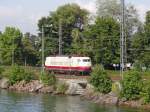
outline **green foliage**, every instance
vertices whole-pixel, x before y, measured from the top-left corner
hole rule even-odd
[[[1,74],[5,71],[4,68],[0,66],[0,79],[3,78],[3,74]]]
[[[30,71],[24,71],[23,78],[23,80],[27,81],[25,82],[30,82],[31,80],[36,79],[34,77],[34,73]]]
[[[142,79],[140,72],[134,70],[132,71],[125,72],[127,73],[124,75],[124,78],[122,82],[122,91],[121,96],[127,98],[127,100],[135,100],[140,98],[140,92],[141,94],[143,84]]]
[[[52,21],[52,17],[50,16],[46,17],[42,17],[38,22],[38,27],[41,33],[42,33],[42,26],[44,30],[44,34],[45,38],[44,36],[45,42],[45,55],[50,55],[50,54],[52,55],[57,53],[58,51],[59,50],[55,48],[58,48],[58,36],[59,38],[58,33],[58,26],[55,25],[53,19]],[[39,49],[41,48],[41,44],[39,44]],[[38,42],[41,43],[41,42],[42,41]],[[39,36],[41,36],[40,34]],[[46,27],[47,26],[49,27]]]
[[[146,15],[146,20],[144,26],[144,28],[142,29],[138,29],[138,30],[137,34],[136,32],[133,39],[132,40],[132,44],[131,44],[133,49],[136,49],[131,53],[134,54],[133,57],[134,61],[137,61],[145,67],[149,68],[150,64],[150,51],[149,53],[150,45],[150,11],[148,11]]]
[[[19,57],[21,53],[21,49],[18,48],[21,46],[21,42],[22,34],[19,29],[18,29],[11,27],[6,27],[5,31],[4,31],[0,37],[0,41],[1,55],[1,63],[6,65],[11,64],[12,56],[12,51],[15,51],[14,56],[15,61],[16,59],[19,60],[19,58],[17,57]]]
[[[94,86],[96,90],[100,92],[105,94],[110,92],[111,91],[112,83],[111,79],[108,77],[106,72],[102,66],[98,65],[96,65],[92,71],[90,79],[90,83]]]
[[[22,56],[24,61],[25,59],[26,63],[26,64],[34,66],[32,65],[36,65],[36,64],[38,61],[38,53],[36,49],[35,48],[34,44],[31,40],[30,37],[23,37],[22,42]]]
[[[45,72],[46,73],[43,73],[40,75],[40,79],[44,85],[55,85],[56,81],[56,78],[54,74],[50,74]]]
[[[119,63],[119,37],[120,33],[119,23],[115,20],[113,18],[109,18],[109,17],[107,18],[97,18],[95,22],[95,24],[89,26],[89,28],[85,29],[83,38],[84,37],[85,37],[84,44],[85,47],[83,48],[85,49],[84,52],[88,52],[86,54],[90,56],[94,61],[96,63],[101,63],[105,65],[112,63]]]
[[[72,39],[73,37],[72,44],[72,52],[71,50],[72,54],[80,55],[84,54],[83,49],[84,45],[83,47],[84,43],[83,45],[83,38],[81,38],[82,36],[81,37],[82,34],[79,29],[75,28],[77,29],[72,30]]]
[[[49,27],[44,27],[44,33],[46,37],[46,49],[45,54],[54,54],[58,53],[58,49],[55,48],[58,48],[58,34],[59,24],[61,24],[63,32],[62,34],[63,40],[63,53],[64,53],[68,54],[72,52],[72,44],[73,38],[74,38],[72,34],[74,31],[74,29],[78,29],[81,30],[83,25],[87,24],[88,18],[88,11],[84,9],[82,9],[76,4],[65,4],[67,5],[59,6],[57,10],[52,12],[48,17],[44,17],[39,20],[38,25],[40,31],[42,31],[42,26],[51,26]]]
[[[13,66],[9,72],[8,76],[10,84],[12,85],[20,81],[25,80],[27,82],[31,81],[34,77],[33,78],[33,73],[32,73],[29,71],[25,71],[23,68],[16,65],[14,66]]]
[[[68,85],[65,83],[58,83],[56,91],[60,94],[65,94],[66,90],[68,89]]]
[[[144,102],[143,103],[145,104],[150,103],[150,82],[149,81],[145,81],[143,85],[141,96],[142,96]]]

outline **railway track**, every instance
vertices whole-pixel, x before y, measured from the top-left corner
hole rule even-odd
[[[58,74],[60,75],[56,75],[56,78],[65,79],[84,79],[89,80],[87,79],[91,76],[86,75],[82,76],[70,75],[64,75]]]
[[[88,75],[83,75],[85,76],[80,75],[76,76],[77,75],[69,75],[59,74],[55,76],[57,77],[55,78],[62,79],[74,79],[83,80],[87,80],[91,77]],[[112,81],[120,81],[121,79],[121,77],[119,76],[111,76]]]

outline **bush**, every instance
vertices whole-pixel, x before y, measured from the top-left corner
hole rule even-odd
[[[13,66],[10,70],[8,74],[10,74],[8,76],[10,84],[12,85],[20,81],[25,80],[27,82],[31,81],[33,79],[33,75],[29,70],[28,72],[26,71],[21,67],[14,65],[16,66]]]
[[[142,95],[144,103],[145,104],[150,103],[150,81],[145,81],[147,82],[144,82],[141,95]]]
[[[34,74],[33,76],[34,73],[30,71],[25,71],[23,75],[23,80],[26,80],[24,81],[29,82],[34,79]]]
[[[122,89],[121,96],[124,97],[128,100],[135,100],[140,98],[140,92],[141,94],[143,84],[142,79],[140,72],[133,70],[134,71],[130,71],[126,72],[124,78],[122,82]]]
[[[4,68],[0,66],[0,79],[3,78],[3,74],[2,73],[4,72]]]
[[[56,78],[54,74],[49,74],[45,72],[46,73],[43,73],[40,75],[40,79],[44,85],[55,85],[56,82]]]
[[[60,94],[65,94],[66,90],[68,89],[68,85],[64,83],[58,83],[57,88],[57,92]]]
[[[112,84],[112,80],[108,76],[106,72],[102,66],[100,65],[96,65],[93,70],[91,74],[90,81],[90,82],[94,87],[96,90],[102,93],[106,94],[110,92],[111,90]]]

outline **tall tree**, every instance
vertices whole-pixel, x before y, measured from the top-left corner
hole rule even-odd
[[[145,32],[145,36],[144,43],[145,53],[144,51],[141,55],[142,64],[143,62],[147,68],[148,66],[150,69],[150,12],[149,10],[146,14],[146,20],[144,28]]]
[[[4,64],[10,65],[12,61],[12,58],[14,58],[14,61],[18,63],[20,62],[21,48],[20,50],[21,42],[22,34],[19,29],[17,29],[13,27],[6,27],[5,31],[4,31],[0,37],[0,41],[1,55],[1,63]]]
[[[71,53],[75,55],[84,55],[84,50],[83,52],[84,44],[83,42],[84,40],[82,32],[81,33],[79,29],[73,29],[72,34],[73,35],[71,35],[73,39],[72,38],[72,43],[71,47],[72,45]]]
[[[47,31],[47,35],[48,33],[50,34],[48,38],[49,39],[48,44],[51,47],[47,48],[50,50],[50,48],[53,49],[50,54],[53,54],[55,51],[58,55],[58,49],[55,48],[58,48],[58,36],[59,24],[61,23],[62,30],[63,44],[63,54],[70,54],[71,52],[72,39],[73,39],[72,35],[72,31],[76,28],[82,30],[84,25],[87,23],[88,17],[88,11],[84,9],[82,9],[76,4],[68,4],[61,6],[55,11],[50,13],[51,14],[47,17],[45,17],[40,20],[39,21],[39,25],[38,25],[41,32],[41,27],[45,25],[51,25],[51,28],[46,28],[50,30],[44,30]],[[55,42],[52,43],[52,39],[54,41],[55,39]]]
[[[149,10],[146,14],[146,20],[144,29],[145,29],[146,40],[145,41],[145,46],[146,48],[150,48],[150,12]]]
[[[143,26],[139,19],[137,10],[136,9],[133,5],[129,4],[126,4],[125,9],[125,28],[126,36],[125,34],[127,45],[127,55],[128,61],[131,61],[132,53],[129,49],[131,49],[131,40],[134,35],[137,31],[137,29],[139,29],[143,27]],[[116,20],[120,22],[121,12],[121,5],[120,1],[116,0],[97,0],[97,15],[101,17],[112,17]]]
[[[29,38],[26,34],[22,39],[22,61],[24,61],[24,64],[29,65],[31,66],[32,64],[32,66],[37,64],[37,63],[39,59],[38,55],[38,51],[36,50],[35,46],[30,38],[30,35]]]
[[[51,16],[47,17],[42,17],[38,22],[39,31],[40,31],[39,37],[42,37],[42,33],[44,34],[45,50],[45,56],[57,54],[58,52],[58,48],[57,50],[58,46],[58,37],[59,39],[58,34],[58,27],[56,27],[53,21]],[[40,38],[39,43],[41,43],[42,38]],[[42,30],[42,26],[43,28],[43,33]],[[39,45],[41,46],[41,44]],[[39,48],[41,49],[41,47]]]
[[[85,51],[87,51],[87,55],[88,54],[92,57],[96,64],[97,63],[101,63],[105,65],[108,65],[114,63],[119,63],[119,34],[120,36],[119,30],[120,28],[118,22],[116,21],[112,18],[97,18],[95,22],[95,24],[89,26],[84,32],[85,42],[84,40],[85,46]]]
[[[133,57],[134,60],[132,61],[137,62],[143,65],[144,66],[149,67],[150,65],[150,11],[148,11],[146,15],[146,19],[145,24],[143,29],[139,29],[137,33],[135,34],[133,39],[132,40],[132,50],[133,48],[132,53],[134,54]]]

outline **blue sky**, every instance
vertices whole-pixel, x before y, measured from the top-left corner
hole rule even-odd
[[[93,14],[96,10],[95,5],[95,0],[0,0],[0,31],[3,31],[6,26],[13,26],[19,28],[23,33],[28,32],[35,34],[37,33],[37,22],[42,16],[46,16],[49,15],[49,12],[52,11],[56,10],[58,6],[68,3],[78,3],[81,7],[86,8],[92,12]],[[141,20],[144,20],[144,16],[146,11],[149,9],[150,9],[150,0],[126,0],[126,3],[130,3],[134,5],[138,9]]]

